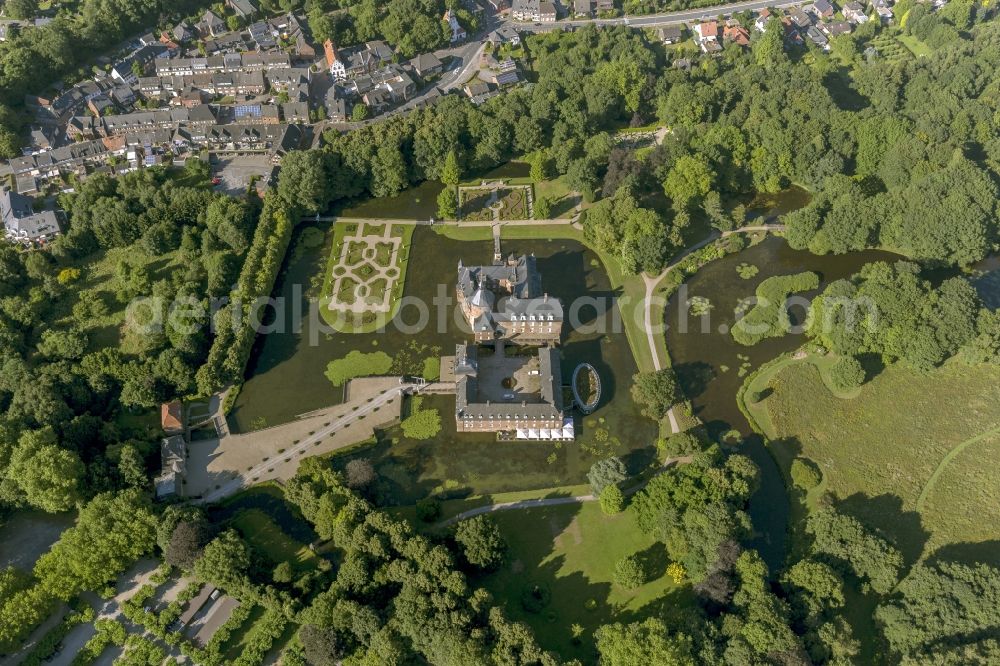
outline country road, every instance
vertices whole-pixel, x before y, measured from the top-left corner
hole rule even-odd
[[[730,16],[735,13],[746,11],[758,11],[765,8],[780,9],[807,4],[804,0],[780,0],[776,1],[750,0],[751,1],[722,4],[707,7],[646,15],[628,15],[621,17],[605,19],[576,19],[562,20],[551,23],[541,23],[519,22],[508,19],[503,22],[522,31],[535,32],[546,32],[560,29],[585,27],[589,25],[604,26],[624,25],[635,28],[656,27],[692,22],[720,16]]]

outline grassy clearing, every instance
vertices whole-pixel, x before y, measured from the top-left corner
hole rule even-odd
[[[534,188],[536,200],[545,197],[552,203],[551,217],[568,219],[572,217],[575,212],[576,198],[572,189],[566,184],[564,175],[556,179],[543,181],[535,184]]]
[[[997,444],[992,436],[970,444],[943,469],[918,512],[917,500],[946,455],[964,442],[1000,426],[1000,368],[993,366],[970,367],[958,362],[953,362],[924,375],[899,364],[889,366],[861,388],[856,399],[842,399],[829,392],[815,363],[789,363],[775,369],[766,382],[773,392],[750,411],[772,441],[773,450],[786,473],[797,454],[813,459],[822,469],[827,490],[842,501],[845,509],[894,536],[903,551],[913,559],[945,544],[956,542],[979,542],[1000,537],[1000,531],[986,527],[998,523],[979,519],[984,506],[969,509],[975,498],[997,497],[998,485],[982,473],[994,460],[987,453]],[[758,417],[760,408],[767,411],[766,417]]]
[[[995,565],[1000,565],[1000,554],[989,544],[999,538],[996,526],[1000,524],[1000,480],[992,463],[1000,457],[1000,433],[995,432],[970,443],[944,466],[932,486],[928,487],[921,513],[926,527],[932,532],[927,551],[932,552],[942,546],[958,543],[982,544],[967,554],[984,558]]]
[[[303,570],[310,568],[316,557],[305,545],[289,537],[263,510],[256,508],[243,509],[233,518],[232,523],[242,534],[250,542],[275,564],[287,561],[298,569]]]
[[[629,512],[606,517],[595,502],[498,513],[494,516],[509,544],[508,558],[500,570],[480,580],[507,609],[510,615],[530,625],[544,648],[556,650],[565,658],[591,662],[594,654],[593,633],[600,625],[614,621],[634,621],[653,615],[668,616],[693,602],[688,587],[675,585],[664,573],[668,562],[663,545],[638,531]],[[623,557],[639,553],[651,581],[634,590],[624,590],[611,582],[615,565]],[[538,612],[527,612],[522,603],[522,594],[536,584],[549,592],[550,602]],[[574,640],[573,625],[584,628],[581,637]]]
[[[933,53],[933,49],[923,42],[912,35],[901,34],[896,36],[896,39],[905,46],[915,56],[919,58],[928,57]]]

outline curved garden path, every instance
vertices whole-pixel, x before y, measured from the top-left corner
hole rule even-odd
[[[993,435],[1000,435],[1000,425],[964,441],[960,443],[947,453],[935,469],[931,476],[925,484],[916,502],[916,509],[918,512],[922,511],[925,502],[936,482],[953,459],[962,453],[967,447]]]
[[[491,504],[478,507],[467,510],[438,523],[437,527],[442,527],[479,515],[500,511],[525,509],[588,502],[598,500],[596,496],[591,494],[573,496],[531,499]],[[691,455],[669,458],[662,464],[659,470],[649,478],[623,491],[625,495],[634,494],[646,486],[653,478],[666,469],[676,464],[684,464],[689,462],[693,459]]]
[[[653,276],[643,273],[642,277],[645,284],[644,309],[644,327],[655,371],[663,368],[653,331],[651,310],[653,294],[660,282],[688,256],[692,253],[706,246],[715,240],[739,233],[746,233],[758,231],[771,232],[784,230],[784,225],[751,225],[720,233],[714,232],[704,239],[686,248],[673,259],[658,276]],[[667,415],[670,423],[672,433],[676,434],[679,430],[674,408],[672,406]]]

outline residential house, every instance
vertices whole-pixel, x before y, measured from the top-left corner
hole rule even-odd
[[[204,44],[206,53],[209,55],[236,53],[247,50],[251,47],[244,38],[244,33],[236,32],[230,32],[214,38],[205,40]]]
[[[281,53],[233,53],[208,57],[184,58],[157,58],[154,63],[157,76],[190,75],[217,72],[252,72],[291,67],[291,59],[287,54]]]
[[[850,34],[853,29],[850,23],[846,21],[832,21],[834,22],[823,23],[818,26],[827,36],[831,38],[846,34]]]
[[[204,37],[221,35],[227,31],[227,26],[224,20],[216,14],[208,9],[196,26],[199,33]]]
[[[488,83],[481,81],[467,83],[463,89],[465,93],[476,106],[481,105],[489,99],[499,94],[499,91],[492,89]]]
[[[290,68],[277,68],[268,70],[266,74],[267,81],[271,88],[276,90],[289,92],[303,85],[308,89],[311,79],[312,69],[308,67],[292,67]]]
[[[514,20],[521,21],[546,22],[554,22],[557,18],[557,10],[555,4],[548,0],[513,0],[511,11],[511,15]]]
[[[114,65],[111,70],[111,78],[115,80],[132,86],[138,82],[136,71],[144,72],[153,61],[164,56],[168,50],[166,46],[158,42],[150,45],[141,47],[128,57]]]
[[[868,17],[861,3],[855,0],[845,4],[842,9],[842,13],[845,18],[852,23],[857,24],[862,24],[868,21]]]
[[[187,42],[194,38],[195,34],[191,27],[186,21],[182,21],[175,26],[171,33],[174,40],[181,43]]]
[[[94,139],[97,135],[97,120],[92,116],[81,115],[70,118],[66,126],[66,135],[71,140],[89,140]]]
[[[516,29],[510,26],[504,26],[492,32],[488,37],[487,40],[495,49],[505,45],[516,47],[520,46],[521,41],[520,36]]]
[[[616,8],[614,0],[596,0],[595,9],[598,15],[607,15],[616,12]]]
[[[337,86],[331,86],[328,91],[325,98],[324,103],[327,115],[327,120],[336,123],[346,122],[347,118],[345,100],[338,92]]]
[[[171,39],[170,35],[164,31],[160,35],[159,43],[166,48],[168,57],[175,57],[180,55],[181,51],[181,47],[178,43]]]
[[[236,104],[232,109],[232,118],[234,123],[246,125],[267,124],[278,124],[281,122],[279,109],[276,105],[270,104]]]
[[[33,202],[31,198],[4,188],[0,196],[0,217],[3,221],[5,234],[8,240],[30,245],[47,241],[60,233],[60,227],[58,217],[54,211],[48,210],[36,213],[33,209]]]
[[[461,25],[455,12],[450,9],[448,9],[444,15],[443,20],[448,26],[451,32],[450,43],[454,44],[465,41],[467,37],[466,31]]]
[[[291,102],[280,105],[281,113],[284,122],[296,124],[307,124],[311,122],[309,104],[306,102]]]
[[[391,97],[388,91],[383,88],[372,88],[362,95],[362,100],[365,105],[373,115],[381,114],[389,108],[391,104]]]
[[[270,24],[265,21],[260,21],[249,26],[248,31],[258,50],[267,51],[276,48],[277,44],[276,36]]]
[[[772,16],[772,14],[769,8],[763,8],[758,14],[754,22],[755,29],[760,32],[764,32]]]
[[[301,59],[310,61],[316,58],[317,52],[315,47],[311,44],[303,31],[299,31],[295,36],[294,53]]]
[[[750,44],[750,33],[745,27],[738,25],[727,25],[723,31],[723,39],[727,42],[733,42],[742,47],[748,47]]]
[[[820,29],[815,26],[810,26],[806,33],[809,40],[824,50],[829,50],[829,41],[824,33]]]
[[[886,24],[891,23],[894,16],[890,4],[890,0],[872,0],[872,5],[881,23]]]
[[[47,151],[52,149],[55,143],[52,129],[38,126],[39,127],[32,127],[29,134],[29,142],[31,154],[35,154]]]
[[[719,29],[716,21],[707,21],[697,24],[694,28],[695,40],[703,52],[708,53],[715,53],[721,51],[721,46],[718,41]]]
[[[788,10],[787,15],[795,27],[801,30],[807,29],[812,23],[810,16],[799,7],[794,7]]]
[[[417,56],[409,62],[410,67],[415,74],[422,78],[427,78],[439,74],[443,69],[443,62],[432,53],[425,53]]]
[[[108,94],[104,94],[92,98],[87,101],[87,108],[94,116],[99,118],[107,114],[109,111],[113,113],[115,109],[114,103]]]
[[[575,16],[583,18],[590,18],[593,16],[594,8],[594,0],[574,0],[574,12]]]
[[[243,20],[246,21],[254,17],[259,11],[259,7],[254,0],[226,0],[226,5],[233,10],[233,12]]]
[[[353,78],[361,75],[368,74],[392,61],[393,52],[383,41],[373,41],[366,43],[364,47],[350,49],[339,52],[328,39],[324,44],[327,66],[335,81],[340,81]]]
[[[815,0],[815,2],[805,8],[805,11],[811,13],[819,19],[827,19],[832,18],[836,10],[832,3],[827,0]]]
[[[120,107],[124,109],[130,108],[136,102],[136,95],[134,90],[130,85],[119,84],[113,88],[110,92],[111,99]]]
[[[175,400],[168,403],[161,403],[161,427],[167,435],[172,435],[178,434],[184,431],[183,406],[181,400]]]
[[[681,42],[683,38],[683,25],[669,25],[663,27],[658,30],[658,35],[662,43],[668,45],[677,44]]]

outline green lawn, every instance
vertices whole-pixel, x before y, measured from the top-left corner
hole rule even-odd
[[[565,175],[553,180],[548,180],[534,184],[534,191],[536,200],[546,196],[552,203],[551,218],[571,218],[575,213],[576,198],[572,189],[565,183]]]
[[[479,580],[505,606],[510,616],[528,623],[544,648],[558,651],[563,658],[595,662],[593,633],[600,625],[616,621],[634,621],[653,615],[667,617],[693,602],[689,587],[675,585],[664,573],[668,562],[663,545],[638,531],[632,515],[628,511],[615,516],[604,516],[596,502],[497,513],[493,516],[500,526],[509,545],[508,557],[500,570]],[[650,582],[634,590],[624,590],[611,582],[615,565],[622,557],[638,553],[650,575]],[[550,592],[550,602],[537,613],[525,610],[521,602],[522,594],[536,584]],[[572,625],[583,627],[582,637],[574,641]]]
[[[919,373],[899,364],[890,365],[862,387],[854,399],[838,398],[827,388],[815,363],[784,363],[765,380],[774,392],[749,411],[772,441],[772,448],[785,471],[796,454],[809,457],[823,469],[825,488],[842,501],[845,509],[893,536],[911,560],[949,543],[975,544],[1000,537],[997,522],[986,518],[997,513],[1000,484],[983,470],[990,468],[998,443],[996,435],[974,440],[950,460],[945,459],[957,446],[1000,427],[1000,368],[993,366],[968,366],[955,360],[930,373]],[[943,466],[918,510],[918,499],[944,460]]]
[[[243,536],[275,564],[287,561],[297,568],[303,570],[310,568],[317,557],[305,545],[289,537],[263,510],[256,508],[240,510],[232,520],[232,525],[241,532]]]
[[[912,35],[901,34],[896,36],[896,39],[904,45],[917,57],[928,57],[933,53],[933,49],[923,42]]]

